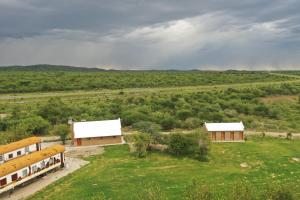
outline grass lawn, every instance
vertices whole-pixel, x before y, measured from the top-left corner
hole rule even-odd
[[[218,196],[226,197],[226,193],[234,183],[242,181],[249,182],[257,188],[257,194],[262,193],[264,188],[268,187],[275,182],[285,185],[290,184],[297,198],[300,198],[300,163],[291,160],[292,157],[300,157],[300,141],[289,141],[284,139],[260,138],[254,138],[244,143],[235,143],[213,144],[209,162],[203,163],[193,159],[184,157],[180,158],[176,158],[167,154],[158,152],[149,154],[146,158],[142,159],[135,158],[130,152],[127,145],[106,147],[104,155],[95,156],[88,158],[91,163],[72,174],[58,181],[30,198],[28,199],[93,199],[102,193],[108,198],[115,199],[135,199],[135,195],[140,189],[144,183],[153,182],[157,184],[165,193],[169,199],[180,199],[187,185],[191,184],[192,180],[197,180],[213,189],[213,192]],[[241,168],[240,163],[247,162],[250,168]]]

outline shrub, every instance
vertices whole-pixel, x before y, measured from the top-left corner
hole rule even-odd
[[[150,182],[148,183],[143,183],[139,184],[139,188],[140,188],[137,193],[135,199],[144,200],[166,200],[168,199],[166,195],[159,185],[154,182]]]
[[[253,200],[257,199],[257,195],[254,188],[250,183],[246,182],[238,182],[234,184],[231,191],[230,190],[228,196],[229,198],[227,199],[234,200]]]
[[[279,186],[281,185],[272,184],[272,187],[270,187],[267,193],[267,195],[266,199],[273,200],[293,200],[294,198],[293,194],[289,188],[289,187],[285,186],[287,187]]]
[[[192,184],[188,186],[187,187],[183,195],[183,199],[186,200],[209,200],[213,199],[213,194],[211,193],[209,188],[203,185],[202,185],[198,182],[194,180],[193,180]]]
[[[186,153],[189,146],[189,142],[186,137],[182,134],[178,133],[174,133],[170,135],[170,139],[168,148],[170,152],[178,156],[182,154]]]
[[[150,142],[150,138],[149,135],[141,133],[142,134],[139,134],[135,135],[134,142],[134,144],[136,155],[138,158],[141,158],[146,156],[148,147],[149,147]]]
[[[290,132],[288,132],[286,136],[286,139],[290,139],[288,140],[292,139],[292,133]]]
[[[208,156],[210,144],[210,137],[209,139],[208,134],[204,133],[199,133],[199,142],[198,153],[197,151],[198,155],[198,159],[203,162],[206,161],[208,161]]]

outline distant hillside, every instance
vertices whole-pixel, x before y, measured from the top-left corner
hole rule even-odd
[[[96,68],[75,67],[71,66],[55,65],[53,65],[43,64],[40,64],[36,65],[30,65],[24,66],[20,65],[12,66],[0,66],[0,71],[104,71],[104,69]]]

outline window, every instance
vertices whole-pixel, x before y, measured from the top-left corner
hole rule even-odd
[[[3,186],[7,184],[7,179],[5,178],[3,179],[1,179],[0,182],[0,186]]]
[[[22,171],[22,177],[24,177],[28,175],[28,173],[27,169],[26,169]]]
[[[18,151],[17,154],[17,156],[20,156],[21,155],[21,151]]]
[[[32,166],[32,171],[33,173],[37,171],[37,166],[35,165]]]
[[[4,161],[3,155],[0,155],[0,162]]]
[[[29,146],[26,146],[25,149],[25,153],[28,153],[29,151]]]
[[[9,154],[8,156],[10,160],[11,159],[13,158],[13,154]]]
[[[16,173],[12,175],[11,176],[11,180],[13,181],[17,181],[18,179],[18,174]]]
[[[43,161],[39,164],[41,164],[41,168],[44,168],[45,166],[45,161]]]
[[[53,164],[53,158],[50,158],[49,163],[50,165]]]

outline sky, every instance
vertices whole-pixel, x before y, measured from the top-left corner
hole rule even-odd
[[[70,0],[0,0],[0,65],[16,65],[49,64],[120,69],[220,69],[271,70],[282,69],[300,69],[300,0],[212,0],[208,1],[196,0]]]

